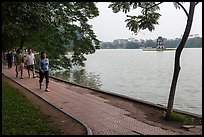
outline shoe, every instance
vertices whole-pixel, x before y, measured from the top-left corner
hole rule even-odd
[[[47,92],[49,92],[49,89],[47,88],[44,90]]]
[[[42,85],[40,83],[40,89],[42,89]]]
[[[33,78],[36,78],[35,74],[34,76],[33,74]]]
[[[16,74],[16,78],[18,78],[18,74]]]
[[[20,78],[23,79],[23,77]]]
[[[30,76],[29,74],[28,78],[32,77]]]

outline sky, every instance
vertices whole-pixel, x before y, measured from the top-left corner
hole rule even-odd
[[[154,29],[151,33],[148,29],[144,30],[141,30],[138,35],[134,35],[126,26],[126,14],[124,13],[123,12],[113,13],[111,8],[108,8],[109,2],[100,2],[96,3],[97,8],[98,6],[99,12],[99,16],[89,21],[89,23],[94,27],[92,28],[100,41],[107,42],[111,42],[116,39],[123,39],[134,38],[139,40],[142,39],[146,40],[149,39],[157,39],[159,35],[160,36],[161,36],[168,39],[181,38],[181,36],[184,32],[186,24],[187,19],[186,15],[182,9],[176,9],[173,4],[172,2],[165,2],[160,5],[160,9],[159,12],[161,15],[159,20],[159,24],[155,26],[155,31]],[[202,2],[200,2],[196,7],[195,9],[193,22],[190,34],[199,34],[200,37],[202,37]],[[130,15],[137,15],[141,14],[139,9],[130,10],[132,11],[128,13],[127,14]],[[183,5],[187,8],[187,12],[189,9],[189,2],[187,2]]]

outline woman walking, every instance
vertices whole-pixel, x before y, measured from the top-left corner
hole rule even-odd
[[[40,79],[39,78],[40,88],[41,90],[42,86],[43,79],[45,76],[46,82],[46,87],[45,91],[49,92],[48,86],[49,80],[49,60],[50,59],[46,58],[46,52],[42,52],[41,54],[41,58],[39,62],[39,73]]]

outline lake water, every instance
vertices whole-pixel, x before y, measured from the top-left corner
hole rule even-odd
[[[134,98],[144,100],[149,102],[161,104],[167,106],[168,99],[172,77],[173,77],[174,59],[175,51],[143,51],[140,49],[101,49],[92,54],[86,56],[87,58],[85,69],[86,75],[90,74],[93,76],[97,76],[97,80],[94,80],[99,83],[99,89],[120,94]],[[176,91],[174,104],[174,108],[198,114],[202,114],[202,48],[184,48],[181,57],[181,69],[178,80]],[[90,82],[92,86],[94,82],[92,76],[88,80],[92,79],[92,83]]]

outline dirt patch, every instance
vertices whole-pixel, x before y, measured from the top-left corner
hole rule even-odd
[[[2,80],[4,81],[13,87],[18,91],[21,93],[34,105],[47,117],[51,126],[60,130],[60,135],[87,135],[87,132],[85,127],[80,123],[71,117],[65,114],[54,107],[45,101],[33,94],[23,87],[14,82],[6,77],[2,75]]]

